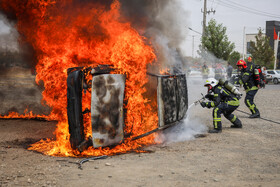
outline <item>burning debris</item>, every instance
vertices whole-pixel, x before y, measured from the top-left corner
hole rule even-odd
[[[141,23],[136,29],[131,26],[137,22],[130,22],[119,12],[135,5],[132,1],[119,0],[105,1],[95,0],[91,1],[67,0],[62,1],[48,0],[1,0],[0,10],[10,20],[15,21],[21,41],[30,44],[36,63],[36,82],[43,81],[45,89],[42,93],[43,99],[52,110],[47,119],[57,119],[56,140],[42,140],[32,145],[29,149],[38,151],[48,155],[65,156],[91,156],[110,155],[121,152],[125,152],[155,143],[154,134],[142,137],[141,135],[172,124],[184,117],[187,109],[187,88],[185,75],[172,72],[171,75],[164,76],[159,74],[147,74],[149,65],[153,64],[162,68],[169,62],[175,66],[175,62],[168,59],[167,56],[173,56],[167,51],[163,58],[159,54],[170,46],[173,52],[177,48],[175,41],[169,41],[163,32],[157,35],[164,37],[164,47],[160,47],[151,42],[160,39],[149,31],[154,30],[158,33],[159,29],[148,29],[152,23],[157,23],[158,28],[168,28],[163,26],[161,20],[148,21],[150,17],[144,14],[148,12],[157,13],[161,8],[161,15],[168,11],[163,7],[170,7],[168,1],[136,1],[142,5],[147,5],[144,12]],[[105,146],[116,145],[110,148]],[[152,89],[157,91],[150,93]],[[148,85],[152,86],[149,91]],[[139,32],[146,30],[150,32]],[[176,36],[181,36],[178,32]]]

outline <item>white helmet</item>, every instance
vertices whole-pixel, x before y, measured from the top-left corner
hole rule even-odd
[[[209,88],[208,89],[208,90],[212,90],[212,88],[213,88],[217,85],[218,85],[219,82],[217,82],[219,81],[213,78],[208,78],[205,82],[204,86]]]

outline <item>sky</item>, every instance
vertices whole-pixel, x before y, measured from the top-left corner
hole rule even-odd
[[[215,14],[211,13],[207,15],[206,23],[212,18],[216,20],[218,24],[221,24],[227,28],[227,33],[228,39],[236,45],[235,50],[243,54],[243,49],[244,29],[245,27],[245,34],[253,34],[258,32],[258,28],[263,28],[265,33],[265,27],[266,21],[277,20],[275,21],[280,21],[280,0],[207,0],[207,10],[215,10]],[[204,4],[204,0],[176,0],[181,3],[182,9],[187,12],[182,19],[183,19],[183,24],[185,24],[182,28],[185,35],[185,39],[181,45],[181,50],[185,56],[191,56],[198,57],[197,51],[200,43],[200,39],[201,35],[196,32],[202,33],[202,26],[203,14],[202,12]],[[1,21],[1,14],[0,17],[0,33],[10,33],[10,28]],[[193,30],[189,30],[190,27]]]
[[[207,19],[206,23],[212,18],[216,20],[218,24],[221,24],[227,28],[227,34],[229,41],[235,43],[235,50],[243,54],[243,46],[244,26],[245,28],[245,34],[253,34],[257,33],[260,27],[265,30],[266,21],[271,21],[273,20],[280,21],[280,0],[207,0],[207,10],[211,10],[211,8],[216,11],[215,14],[211,13],[207,15]],[[198,32],[202,33],[202,25],[203,15],[202,11],[204,6],[204,0],[179,0],[182,4],[182,8],[186,10],[189,14],[189,16],[186,20],[186,38],[182,46],[185,56],[192,56],[192,51],[193,35],[194,37],[194,57],[198,56],[196,52],[200,43],[200,37],[201,35],[188,29],[188,27]]]

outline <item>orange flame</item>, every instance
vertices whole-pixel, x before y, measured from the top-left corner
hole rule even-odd
[[[46,119],[54,119],[58,121],[57,127],[55,132],[56,136],[56,140],[42,140],[30,146],[29,150],[35,150],[49,155],[64,156],[85,156],[89,155],[96,156],[105,154],[110,155],[121,152],[126,152],[130,150],[136,149],[144,145],[155,143],[153,134],[138,140],[132,141],[128,138],[121,144],[111,149],[107,148],[90,148],[80,154],[70,146],[67,118],[67,87],[66,83],[67,75],[67,69],[71,67],[82,66],[95,66],[99,64],[107,64],[112,65],[121,71],[120,73],[127,75],[126,86],[125,90],[127,103],[127,119],[125,119],[126,127],[125,132],[131,132],[135,136],[139,135],[157,127],[157,114],[147,99],[143,97],[145,90],[144,86],[147,81],[146,73],[148,64],[154,61],[156,57],[152,48],[147,43],[146,38],[140,36],[136,30],[132,28],[130,24],[119,21],[120,15],[119,11],[120,7],[120,3],[116,0],[111,4],[109,8],[101,3],[89,2],[86,5],[82,3],[78,5],[74,0],[62,0],[58,1],[52,0],[2,0],[1,7],[7,12],[15,12],[18,22],[17,27],[20,34],[24,36],[25,40],[31,44],[35,50],[37,59],[36,72],[37,70],[36,82],[43,81],[45,89],[42,94],[43,98],[52,109],[50,114]],[[89,137],[91,133],[90,122],[90,116],[85,116],[85,126],[86,136]],[[83,95],[83,110],[90,107],[90,95]]]
[[[18,119],[40,119],[53,120],[55,120],[46,115],[33,114],[33,112],[31,111],[28,112],[28,109],[25,109],[24,114],[20,114],[16,112],[9,112],[9,114],[5,116],[0,116],[0,118],[5,119],[11,119],[9,118]]]
[[[170,75],[170,69],[168,68],[161,68],[159,71],[161,75]]]

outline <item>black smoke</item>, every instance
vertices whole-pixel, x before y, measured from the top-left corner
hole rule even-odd
[[[143,35],[150,39],[156,52],[158,60],[158,65],[159,63],[162,69],[167,68],[171,70],[171,73],[176,73],[181,70],[183,62],[184,64],[182,50],[180,45],[184,41],[186,33],[184,29],[187,24],[187,13],[183,10],[179,0],[120,0],[121,4],[121,10],[124,20],[128,21],[133,24],[131,25],[135,28]]]

